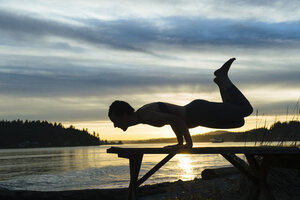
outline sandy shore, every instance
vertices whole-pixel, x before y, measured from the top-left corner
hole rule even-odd
[[[219,200],[245,199],[249,191],[250,185],[246,178],[239,173],[235,173],[210,180],[198,179],[190,181],[180,181],[163,183],[152,185],[145,185],[139,188],[138,192],[140,200],[186,200],[190,199],[192,200],[199,199],[203,200],[207,199],[214,200]],[[90,200],[94,199],[109,200],[122,200],[127,199],[128,192],[126,188],[122,189],[104,189],[82,190],[63,191],[51,192],[23,191],[18,191],[0,190],[0,199],[3,200],[37,199],[46,200],[52,199],[65,200],[69,199],[80,200]],[[271,171],[268,181],[270,184],[270,188],[276,199],[300,199],[300,170],[285,170],[275,169]]]

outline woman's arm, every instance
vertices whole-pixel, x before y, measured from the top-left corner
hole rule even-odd
[[[166,125],[170,125],[175,134],[176,134],[178,142],[178,145],[183,145],[183,136],[185,139],[187,148],[188,147],[192,147],[193,145],[191,137],[187,126],[185,122],[182,118],[177,116],[173,114],[164,113],[153,111],[149,109],[142,109],[144,110],[140,110],[140,116],[143,120],[143,123],[154,126],[159,127]]]

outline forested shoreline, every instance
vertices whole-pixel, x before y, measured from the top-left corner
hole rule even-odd
[[[90,134],[87,129],[80,130],[71,125],[70,127],[66,128],[60,123],[52,123],[45,121],[27,121],[20,120],[8,121],[2,120],[0,123],[0,148],[19,148],[42,147],[54,147],[77,146],[89,146],[105,144],[108,142],[100,140],[99,134],[97,133]]]
[[[66,128],[60,123],[52,123],[45,121],[24,121],[20,120],[8,121],[2,120],[0,123],[0,148],[21,148],[44,147],[56,147],[79,146],[90,146],[106,144],[122,144],[123,142],[128,143],[172,143],[176,142],[176,138],[160,138],[144,140],[109,142],[106,140],[101,140],[98,133],[93,132],[91,135],[87,129],[80,130],[71,125],[72,126]],[[279,144],[285,141],[300,141],[300,121],[291,121],[287,122],[276,122],[269,128],[264,127],[250,130],[243,132],[215,131],[203,134],[193,135],[192,138],[194,142],[208,142],[215,137],[219,137],[223,138],[225,142],[241,142],[254,141],[263,144],[265,144],[271,141],[278,141]]]

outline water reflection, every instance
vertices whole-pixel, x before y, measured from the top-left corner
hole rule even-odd
[[[104,148],[90,147],[72,147],[70,148],[51,148],[29,149],[15,149],[8,151],[7,149],[6,151],[2,150],[0,154],[0,180],[9,179],[18,176],[30,175],[47,174],[76,170],[85,170],[83,169],[102,167],[103,165],[103,154],[105,150]]]
[[[79,189],[104,188],[113,188],[128,187],[129,177],[129,166],[128,159],[123,159],[114,154],[107,154],[106,150],[111,146],[101,145],[102,146],[86,147],[43,148],[29,149],[0,149],[0,188],[34,190],[47,191]],[[231,165],[222,156],[218,155],[180,154],[178,154],[167,163],[144,183],[150,184],[168,181],[187,180],[191,180],[195,178],[200,178],[201,171],[206,168],[221,167]],[[156,154],[146,154],[143,159],[140,175],[144,175],[167,155]],[[168,144],[125,144],[120,147],[130,147],[141,148],[152,147],[161,147]],[[195,146],[211,146],[217,144],[207,143],[195,143]],[[245,143],[226,143],[221,145],[231,146],[236,145],[242,145]]]
[[[178,163],[178,167],[182,169],[182,174],[180,175],[180,179],[185,180],[191,180],[195,178],[195,176],[193,172],[193,168],[192,161],[190,156],[185,154],[179,154],[178,156],[177,154]]]

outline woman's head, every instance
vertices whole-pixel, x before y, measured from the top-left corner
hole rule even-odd
[[[128,116],[129,116],[133,115],[134,111],[134,107],[133,109],[127,102],[123,101],[115,100],[110,106],[108,115],[110,119],[114,124],[114,126],[120,128],[124,131],[126,131],[129,125],[127,120]]]

